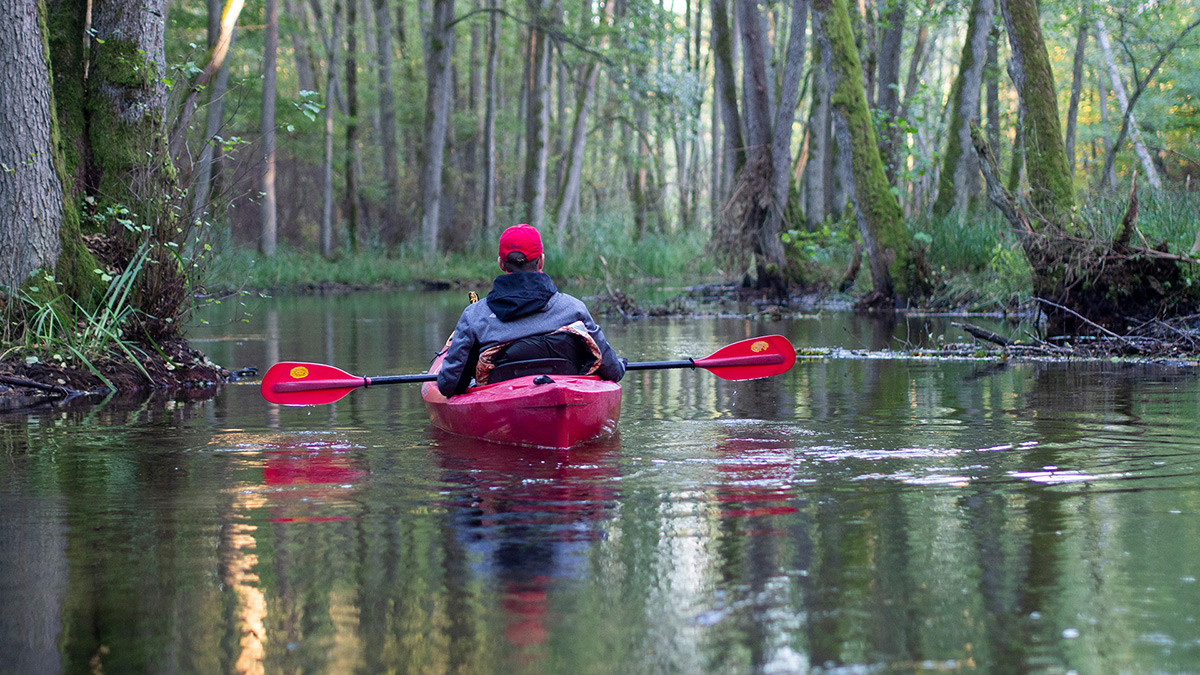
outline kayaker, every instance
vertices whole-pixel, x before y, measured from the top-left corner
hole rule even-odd
[[[520,224],[506,229],[500,237],[498,263],[503,273],[495,278],[492,289],[483,302],[475,302],[464,309],[455,329],[438,375],[438,389],[446,397],[464,392],[474,378],[478,385],[515,377],[517,364],[527,365],[526,371],[536,368],[548,374],[594,374],[605,380],[619,381],[625,373],[625,361],[618,358],[582,301],[557,289],[548,275],[543,272],[544,260],[542,241],[538,231],[530,225]]]

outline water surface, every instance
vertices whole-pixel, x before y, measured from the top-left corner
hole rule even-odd
[[[466,441],[430,428],[415,385],[362,390],[333,406],[296,409],[265,404],[252,384],[226,386],[214,399],[190,401],[167,397],[53,408],[0,421],[0,673],[103,672],[764,673],[978,670],[985,672],[1183,672],[1200,663],[1200,450],[1196,370],[1099,363],[993,363],[813,358],[772,380],[726,383],[702,371],[649,371],[627,375],[619,434],[562,454]],[[199,347],[230,368],[296,359],[325,362],[366,375],[421,372],[454,326],[463,294],[394,293],[227,302],[194,332]],[[630,361],[704,356],[727,343],[757,334],[782,332],[800,347],[886,348],[962,339],[946,322],[914,319],[892,326],[839,314],[781,321],[734,319],[604,321],[609,340]]]

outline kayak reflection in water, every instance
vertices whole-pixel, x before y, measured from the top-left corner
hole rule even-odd
[[[469,578],[457,580],[464,585],[496,589],[503,620],[503,634],[510,645],[521,651],[543,645],[555,622],[550,600],[563,583],[586,579],[589,568],[588,554],[594,542],[606,538],[601,523],[609,518],[616,504],[617,451],[619,443],[607,440],[568,452],[549,452],[494,444],[469,439],[450,438],[438,449],[447,482],[452,485],[446,505],[456,538],[469,561]]]
[[[582,301],[559,291],[543,269],[545,259],[540,234],[533,226],[522,224],[507,228],[500,237],[498,263],[504,273],[495,278],[492,289],[483,302],[473,303],[464,309],[446,351],[437,381],[439,391],[447,397],[463,393],[472,382],[482,385],[533,373],[528,368],[536,366],[536,374],[595,375],[605,380],[620,381],[625,372],[625,360],[618,358]]]

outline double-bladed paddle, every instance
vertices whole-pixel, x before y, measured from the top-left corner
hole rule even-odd
[[[261,385],[261,394],[269,402],[286,405],[318,405],[336,402],[357,388],[383,385],[437,381],[437,373],[371,377],[355,376],[329,365],[303,362],[281,362],[272,366],[264,376]],[[771,335],[742,340],[726,346],[704,358],[669,361],[627,363],[626,370],[648,370],[690,368],[702,368],[725,380],[745,380],[769,377],[783,373],[790,369],[796,359],[795,349],[787,339],[779,335]]]

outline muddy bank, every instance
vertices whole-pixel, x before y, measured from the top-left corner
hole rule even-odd
[[[193,348],[182,337],[159,343],[155,349],[142,348],[136,363],[123,354],[111,355],[93,360],[91,365],[99,374],[83,364],[52,359],[32,361],[24,357],[0,359],[0,409],[9,411],[38,406],[49,402],[82,397],[101,397],[116,393],[138,395],[153,391],[175,391],[185,398],[202,398],[214,395],[219,386],[247,373],[234,373],[212,362],[207,356]]]

